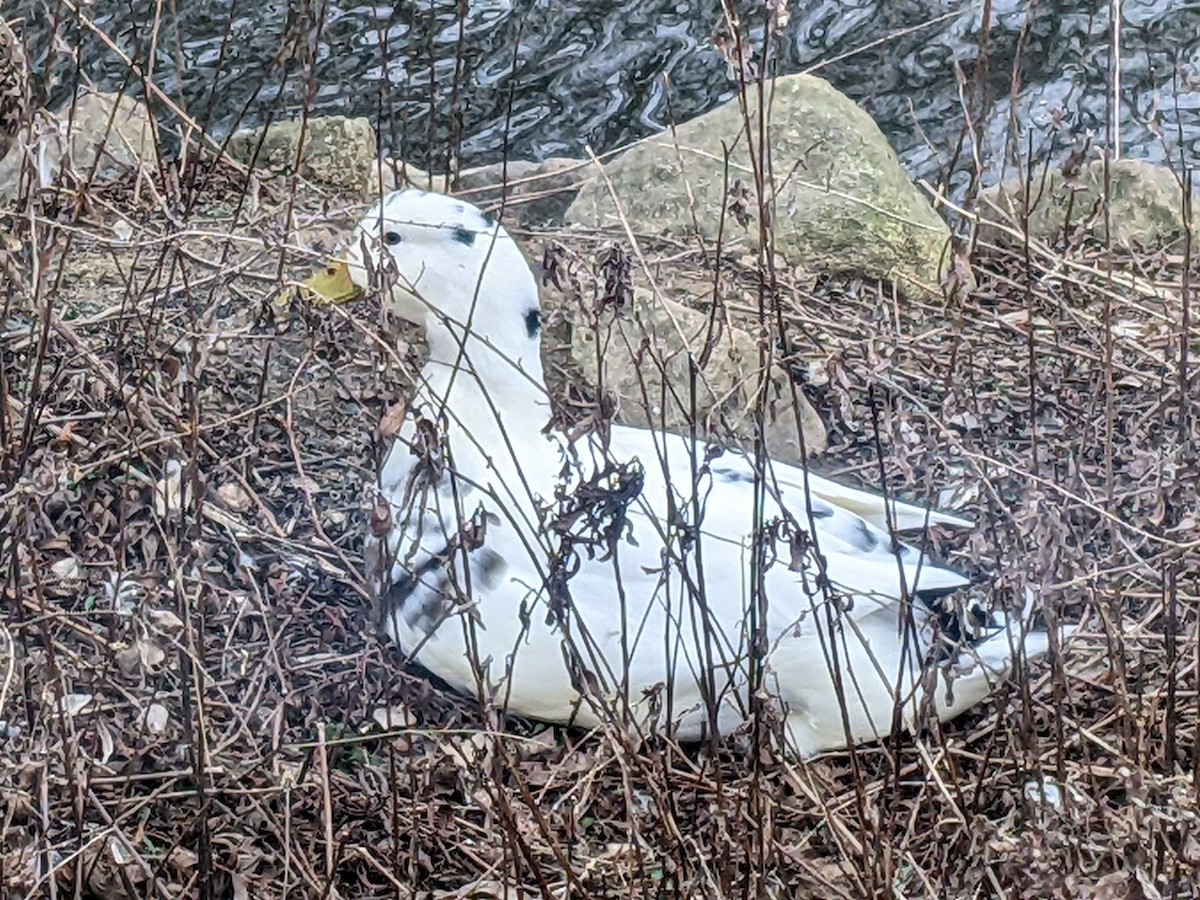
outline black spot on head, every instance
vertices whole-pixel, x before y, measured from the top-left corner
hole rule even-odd
[[[480,212],[479,216],[482,228],[485,230],[490,230],[495,227],[495,221],[491,216],[484,212]]]
[[[524,319],[528,337],[532,339],[538,336],[541,329],[541,320],[540,311],[536,308],[531,308],[526,311],[524,315]]]
[[[454,240],[467,246],[472,246],[476,239],[476,233],[460,225],[454,228],[452,234]]]

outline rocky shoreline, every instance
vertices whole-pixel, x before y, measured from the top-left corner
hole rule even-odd
[[[764,226],[784,263],[814,272],[854,274],[896,284],[902,292],[938,298],[951,267],[951,231],[939,210],[961,211],[913,185],[877,126],[863,110],[819,77],[795,74],[766,83],[768,152],[753,147],[745,125],[758,122],[757,100],[744,110],[736,99],[704,115],[600,159],[517,160],[465,169],[453,176],[433,175],[380,154],[373,125],[365,118],[309,117],[236,133],[222,145],[228,159],[263,181],[295,178],[318,196],[366,201],[401,184],[458,193],[482,206],[503,206],[506,220],[519,226],[602,230],[616,235],[696,235],[717,250],[757,245],[760,231],[755,183],[773,183],[772,220]],[[0,182],[0,202],[10,204],[16,198],[23,167],[43,189],[59,181],[64,164],[73,177],[101,182],[166,163],[165,134],[143,102],[126,96],[84,92],[67,108],[23,114],[14,95],[0,111]],[[1164,248],[1183,233],[1180,180],[1167,168],[1124,158],[1110,163],[1107,188],[1115,244],[1138,249]],[[1081,229],[1098,238],[1097,201],[1106,176],[1104,160],[1095,152],[1068,156],[1060,166],[1036,164],[1030,172],[1036,192],[1028,212],[1030,237],[1053,243]],[[1010,229],[1020,226],[1026,179],[1014,178],[981,193],[979,220],[996,218]],[[175,158],[202,151],[177,134]],[[1003,239],[1005,227],[987,234]]]
[[[374,129],[366,119],[310,118],[237,133],[224,144],[225,157],[255,184],[299,192],[300,204],[348,209],[401,185],[451,191],[498,211],[526,237],[531,256],[538,256],[537,239],[552,236],[560,245],[608,239],[619,247],[642,239],[695,243],[704,257],[737,258],[797,277],[860,276],[919,302],[945,303],[953,292],[973,285],[962,248],[974,217],[955,217],[967,233],[957,239],[929,196],[910,181],[879,129],[859,107],[818,77],[785,76],[767,84],[768,154],[752,147],[745,124],[758,120],[755,102],[744,109],[738,100],[601,160],[514,161],[464,170],[450,180],[380,156]],[[720,307],[728,286],[683,276],[689,290],[664,292],[643,258],[627,272],[632,304],[615,316],[590,316],[580,292],[547,287],[547,301],[560,315],[560,367],[617,397],[621,420],[679,427],[693,411],[645,406],[642,382],[682,377],[685,360],[705,359],[698,412],[714,436],[748,441],[753,396],[746,388],[758,359],[754,317],[724,318],[718,335],[710,310]],[[32,124],[16,129],[0,168],[0,204],[13,203],[21,186],[34,182],[40,189],[150,177],[167,164],[162,131],[143,102],[125,96],[83,93],[69,109],[33,113]],[[1023,214],[1024,184],[1017,179],[982,193],[979,237],[994,242],[1019,242],[1026,221],[1031,238],[1053,246],[1065,240],[1102,239],[1105,220],[1098,198],[1104,185],[1105,163],[1097,158],[1043,171],[1035,204]],[[1115,244],[1138,249],[1168,249],[1183,233],[1179,183],[1170,170],[1124,159],[1110,165],[1108,212]],[[784,371],[776,361],[763,385],[771,395],[767,442],[774,455],[794,461],[822,451],[828,441],[820,416],[793,382],[806,380],[804,371]],[[661,359],[676,360],[674,375],[659,375],[618,349],[602,374],[595,364],[595,342],[611,348],[649,342]],[[754,185],[765,179],[775,183],[774,203],[760,210]],[[176,157],[212,152],[181,139]],[[762,240],[769,241],[769,256],[756,256]]]

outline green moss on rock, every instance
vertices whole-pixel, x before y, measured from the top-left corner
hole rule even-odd
[[[768,182],[775,184],[773,235],[776,250],[791,264],[824,271],[863,274],[884,280],[897,279],[907,291],[940,296],[939,281],[948,260],[949,228],[911,181],[878,126],[864,110],[820,78],[803,74],[777,78],[767,84]],[[565,220],[596,229],[620,226],[613,192],[634,232],[688,234],[698,228],[705,238],[714,241],[723,228],[724,239],[758,242],[757,203],[753,200],[754,170],[740,102],[736,100],[665,133],[640,141],[603,166],[607,181],[596,177],[584,183]],[[739,179],[750,191],[750,221],[744,226],[725,214],[730,186]],[[758,106],[753,102],[749,114],[756,151]]]
[[[1109,162],[1108,184],[1109,226],[1112,240],[1118,245],[1146,249],[1164,248],[1183,235],[1182,190],[1179,180],[1170,169],[1141,160],[1123,159]],[[1032,197],[1028,222],[1030,237],[1052,244],[1083,235],[1095,240],[1104,240],[1106,227],[1102,200],[1106,189],[1104,161],[1098,158],[1082,168],[1076,177],[1067,178],[1059,168],[1036,172],[1031,180],[1030,193]],[[982,192],[980,207],[985,218],[997,218],[1011,229],[1021,231],[1024,214],[1025,178],[1016,178]],[[985,240],[1012,242],[1015,238],[1004,230],[985,225],[982,233]]]
[[[277,122],[263,128],[237,133],[230,140],[229,151],[235,159],[275,175],[289,175],[295,167],[302,137],[305,145],[299,156],[299,175],[309,181],[327,186],[339,192],[366,198],[371,191],[379,167],[376,135],[368,119],[332,116],[309,118],[306,122],[296,121]]]

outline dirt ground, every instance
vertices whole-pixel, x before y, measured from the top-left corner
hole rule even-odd
[[[1085,245],[1015,251],[980,246],[972,260],[978,289],[940,305],[919,305],[873,283],[783,271],[776,295],[787,325],[788,364],[829,427],[830,449],[813,467],[825,474],[936,499],[977,519],[973,531],[940,535],[938,553],[1010,597],[1035,587],[1051,619],[1080,626],[1068,650],[966,717],[920,734],[800,764],[738,737],[716,749],[503,722],[436,684],[378,636],[362,571],[363,506],[381,449],[376,426],[403,390],[416,345],[389,337],[370,302],[336,309],[275,301],[288,280],[302,277],[355,219],[350,203],[304,208],[290,195],[265,189],[253,204],[232,173],[209,180],[190,211],[117,183],[80,202],[49,201],[30,238],[10,219],[0,267],[5,273],[0,430],[3,614],[0,627],[0,881],[6,896],[450,897],[807,896],[1191,897],[1200,894],[1200,824],[1196,797],[1200,586],[1200,402],[1194,387],[1200,336],[1181,327],[1194,280],[1181,249],[1143,255]],[[582,234],[522,234],[533,260],[554,240],[576,259],[588,303],[605,290],[597,259],[608,242]],[[661,278],[712,284],[712,271],[693,246],[646,238],[639,247]],[[752,323],[759,294],[753,258],[738,254],[722,262],[724,309]],[[584,414],[592,397],[559,373],[565,416]]]

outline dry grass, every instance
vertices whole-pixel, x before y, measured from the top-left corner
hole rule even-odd
[[[368,306],[345,312],[274,306],[274,292],[351,218],[268,199],[230,226],[240,187],[234,175],[216,181],[182,233],[146,209],[129,243],[114,238],[112,208],[131,209],[130,184],[95,190],[87,208],[38,207],[42,218],[9,220],[13,232],[33,240],[12,255],[24,281],[7,289],[3,348],[4,632],[0,635],[3,883],[10,896],[832,896],[1192,896],[1200,862],[1195,795],[1200,538],[1196,417],[1178,376],[1185,274],[1182,257],[1133,257],[1081,246],[1025,256],[982,247],[975,259],[979,290],[944,307],[914,305],[873,284],[783,275],[778,291],[793,340],[793,365],[831,426],[832,449],[817,467],[866,484],[948,487],[982,524],[943,553],[1004,591],[1035,585],[1055,618],[1083,625],[1067,654],[967,718],[917,737],[802,764],[737,740],[719,755],[662,741],[634,747],[623,734],[542,733],[527,723],[498,721],[411,671],[376,634],[361,574],[362,499],[377,457],[375,427],[406,381]],[[753,317],[758,275],[744,258],[723,262],[722,300],[733,316]],[[646,240],[640,248],[662,276],[712,280],[691,248]],[[569,236],[582,265],[601,247]],[[583,285],[602,290],[603,272],[585,267]]]
[[[975,248],[976,291],[924,306],[871,283],[780,270],[767,293],[755,257],[731,252],[716,277],[695,246],[644,235],[637,248],[662,283],[720,285],[693,298],[753,324],[761,298],[782,311],[793,371],[830,426],[831,447],[815,468],[857,483],[942,497],[981,523],[936,551],[1005,595],[1038,589],[1050,619],[1081,626],[1068,649],[966,717],[911,737],[800,763],[737,734],[717,751],[656,740],[635,745],[624,732],[568,733],[500,717],[442,689],[379,638],[362,571],[363,507],[380,453],[378,422],[404,392],[415,347],[394,344],[369,305],[340,310],[275,305],[276,293],[329,249],[357,213],[336,203],[307,208],[305,190],[259,189],[233,169],[197,161],[186,171],[21,199],[19,214],[0,214],[0,586],[0,892],[9,897],[794,897],[1188,897],[1200,895],[1200,744],[1200,421],[1196,393],[1195,264],[1190,247],[1144,255],[1088,244]],[[605,292],[607,241],[578,234],[525,235],[533,258],[545,240],[568,246],[587,305]],[[566,417],[588,415],[595,397],[579,388],[561,396]]]

